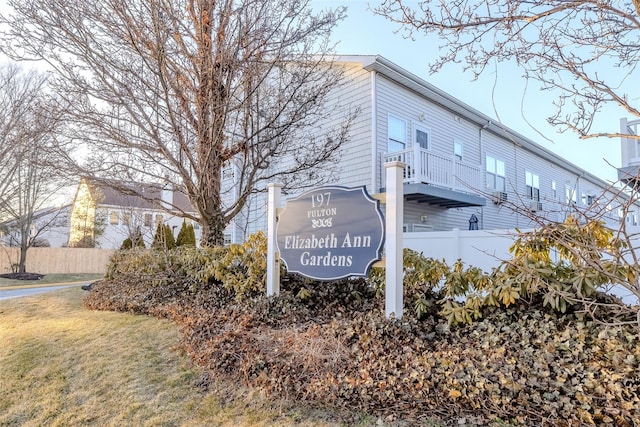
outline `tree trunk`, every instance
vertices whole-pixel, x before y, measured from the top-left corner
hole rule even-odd
[[[210,216],[202,221],[202,229],[201,246],[210,247],[223,245],[224,241],[224,234],[225,224],[221,213],[219,211],[218,213]]]
[[[17,273],[25,273],[26,271],[26,262],[28,246],[27,243],[23,237],[20,248],[20,252],[18,264],[18,269]]]

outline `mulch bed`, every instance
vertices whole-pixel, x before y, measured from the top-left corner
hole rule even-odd
[[[31,273],[8,273],[6,274],[0,274],[0,278],[3,278],[17,280],[41,280],[44,276],[43,274]]]

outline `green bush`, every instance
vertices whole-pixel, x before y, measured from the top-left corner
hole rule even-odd
[[[171,227],[167,224],[158,223],[151,246],[152,249],[170,250],[176,248],[176,242]]]
[[[216,375],[230,375],[269,394],[345,409],[355,409],[417,425],[430,414],[458,424],[485,425],[535,425],[564,426],[601,425],[631,426],[640,424],[640,338],[635,325],[604,325],[580,311],[545,303],[551,279],[570,278],[571,263],[554,265],[550,272],[541,271],[540,282],[520,283],[534,278],[531,272],[520,275],[527,266],[548,262],[542,245],[526,238],[514,245],[514,260],[489,274],[457,262],[451,267],[410,250],[404,252],[405,316],[401,321],[385,319],[382,294],[385,272],[373,268],[370,277],[319,283],[293,274],[283,274],[280,298],[266,298],[265,293],[266,246],[264,236],[258,233],[243,245],[198,249],[186,246],[167,251],[134,250],[114,254],[104,281],[94,287],[85,301],[88,307],[148,313],[175,319],[183,329],[182,345],[195,361]],[[577,294],[578,281],[567,279]]]
[[[176,239],[176,246],[191,246],[195,247],[196,245],[195,231],[192,224],[187,225],[184,219],[181,228]]]
[[[121,250],[126,250],[134,248],[132,247],[142,248],[146,248],[144,241],[141,231],[139,229],[131,236],[126,238],[122,243],[120,247]]]

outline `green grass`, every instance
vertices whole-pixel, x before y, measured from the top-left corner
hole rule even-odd
[[[150,317],[123,313],[90,311],[82,308],[83,291],[75,287],[40,295],[14,299],[0,302],[0,418],[0,426],[317,426],[336,426],[345,424],[326,420],[334,419],[330,411],[312,410],[285,401],[275,402],[262,396],[259,391],[244,389],[241,385],[215,379],[210,382],[203,381],[204,374],[176,349],[179,338],[177,327],[168,321]],[[349,425],[374,425],[376,420],[366,417],[352,421]],[[201,384],[210,384],[206,390]]]
[[[87,282],[91,282],[99,279],[104,276],[101,274],[47,274],[40,280],[17,280],[2,278],[0,278],[0,287],[40,285],[44,285],[66,283]]]

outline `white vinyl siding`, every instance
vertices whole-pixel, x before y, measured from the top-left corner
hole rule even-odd
[[[574,167],[532,142],[498,129],[482,117],[482,113],[428,88],[428,84],[382,63],[378,67],[375,57],[345,57],[348,62],[344,62],[346,82],[334,91],[335,101],[330,102],[330,118],[309,134],[339,127],[350,112],[358,111],[349,129],[349,134],[340,151],[336,172],[327,183],[349,187],[364,185],[372,195],[384,190],[385,184],[383,160],[389,151],[421,147],[428,150],[430,156],[474,166],[480,172],[476,182],[458,179],[464,185],[459,189],[487,199],[486,206],[451,208],[408,200],[404,206],[403,224],[409,229],[430,229],[434,231],[468,228],[470,215],[476,215],[485,230],[519,227],[524,228],[536,226],[527,216],[510,209],[510,204],[528,208],[534,205],[524,195],[529,194],[544,207],[536,212],[560,220],[572,209],[564,203],[564,183],[569,181],[579,197],[583,192],[587,197],[603,185],[596,181],[590,182]],[[253,230],[264,229],[255,223],[264,222],[266,199],[260,194],[263,199],[252,202],[243,216],[231,228],[234,241],[240,241]],[[494,192],[505,192],[509,203],[492,203]],[[527,187],[527,172],[531,173],[529,191]],[[296,194],[287,194],[282,202]],[[418,151],[407,153],[408,159]]]

